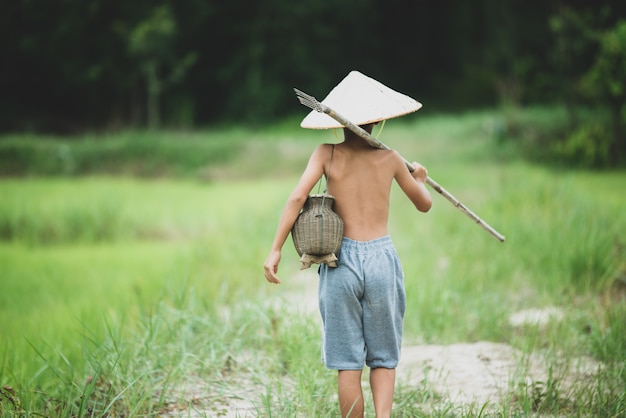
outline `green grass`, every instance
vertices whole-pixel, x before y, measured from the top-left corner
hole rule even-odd
[[[255,177],[260,173],[253,171],[260,168],[278,175],[295,167],[290,164],[272,164],[277,157],[300,158],[308,157],[308,150],[300,146],[307,141],[310,145],[315,137],[312,133],[301,134],[292,129],[288,132],[283,125],[276,125],[269,136],[266,132],[246,130],[236,127],[195,132],[164,131],[160,132],[129,131],[116,134],[87,134],[75,137],[37,136],[26,134],[14,134],[0,135],[0,176],[54,176],[73,177],[89,175],[128,175],[145,178],[179,177],[196,178],[204,181],[221,180],[224,176],[244,178]]]
[[[280,126],[261,132],[211,132],[218,138],[234,138],[226,158],[180,169],[181,177],[136,178],[119,175],[36,177],[2,179],[0,188],[0,416],[158,416],[168,411],[196,408],[180,390],[194,384],[203,395],[198,404],[214,406],[210,416],[225,415],[228,400],[240,395],[241,387],[254,387],[258,416],[336,416],[335,376],[320,364],[318,324],[312,318],[292,312],[282,300],[290,291],[302,291],[292,279],[298,274],[299,260],[289,240],[285,247],[280,272],[284,285],[268,286],[261,271],[282,206],[315,143],[337,141],[333,133],[300,132]],[[496,147],[490,128],[498,115],[483,113],[435,117],[409,124],[388,124],[380,138],[408,158],[426,164],[432,177],[507,238],[500,243],[433,191],[435,205],[429,214],[418,214],[397,188],[393,190],[390,229],[405,269],[408,304],[405,325],[406,344],[425,342],[440,344],[486,340],[511,344],[527,355],[542,352],[553,370],[552,378],[529,387],[512,378],[511,391],[497,408],[497,416],[532,416],[537,413],[571,416],[619,416],[626,412],[623,388],[626,381],[626,303],[624,298],[626,227],[624,184],[626,172],[554,171],[526,164]],[[471,405],[461,409],[442,399],[424,381],[424,387],[399,387],[396,394],[397,416],[480,416],[484,405]],[[545,329],[511,327],[506,318],[520,309],[558,305],[567,313],[564,320]],[[560,383],[561,361],[588,355],[605,363],[601,372],[568,392]],[[204,133],[188,134],[199,142]]]

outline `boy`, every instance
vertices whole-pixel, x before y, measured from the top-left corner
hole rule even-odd
[[[344,128],[344,142],[335,145],[323,144],[315,149],[297,185],[289,197],[280,219],[270,254],[264,263],[265,277],[271,283],[280,283],[277,273],[283,245],[308,195],[323,174],[328,178],[328,193],[335,197],[334,210],[344,221],[344,237],[339,255],[339,265],[335,268],[322,264],[319,270],[319,303],[323,326],[323,358],[327,368],[338,370],[338,393],[342,416],[362,417],[364,409],[361,376],[364,363],[370,368],[370,383],[377,417],[390,417],[395,384],[395,369],[399,360],[405,304],[404,278],[401,265],[387,229],[389,210],[390,189],[394,180],[419,211],[427,212],[433,203],[425,185],[428,170],[414,162],[416,168],[413,174],[408,170],[401,156],[396,151],[376,149],[348,129]],[[419,109],[420,104],[353,70],[322,102],[370,133],[374,125],[380,121]],[[336,123],[326,115],[316,115],[312,112],[302,123],[303,127],[317,129],[334,128]],[[330,168],[331,151],[333,160]]]

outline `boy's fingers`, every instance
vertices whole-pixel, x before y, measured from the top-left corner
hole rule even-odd
[[[270,268],[266,267],[265,270],[265,276],[268,281],[269,282],[278,284],[280,281],[276,275],[274,270]]]

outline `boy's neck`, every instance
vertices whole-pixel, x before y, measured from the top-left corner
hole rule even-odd
[[[353,146],[357,146],[366,148],[371,146],[367,142],[358,135],[347,128],[344,128],[344,143]],[[371,135],[371,129],[372,125],[361,127],[367,132]]]

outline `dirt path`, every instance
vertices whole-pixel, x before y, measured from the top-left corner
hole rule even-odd
[[[493,408],[511,391],[512,385],[527,384],[529,388],[547,383],[553,371],[539,355],[526,355],[506,344],[483,341],[472,343],[461,343],[446,345],[403,345],[401,361],[397,370],[397,386],[428,390],[437,396],[440,402],[447,402],[459,407],[473,405],[479,409],[486,403]],[[257,417],[253,403],[258,403],[264,389],[250,381],[243,380],[236,390],[223,394],[219,406],[203,404],[202,388],[191,384],[189,392],[195,399],[197,416],[187,410],[183,416],[194,417],[212,416],[231,417]],[[317,280],[314,269],[303,271],[290,280],[291,285],[280,294],[281,300],[297,314],[311,315],[318,319],[317,302]],[[560,320],[563,314],[559,309],[551,307],[544,309],[518,312],[509,319],[513,327],[531,322],[541,325],[551,320]],[[582,376],[597,370],[598,364],[588,359],[576,359],[560,371],[561,386],[565,389]]]

